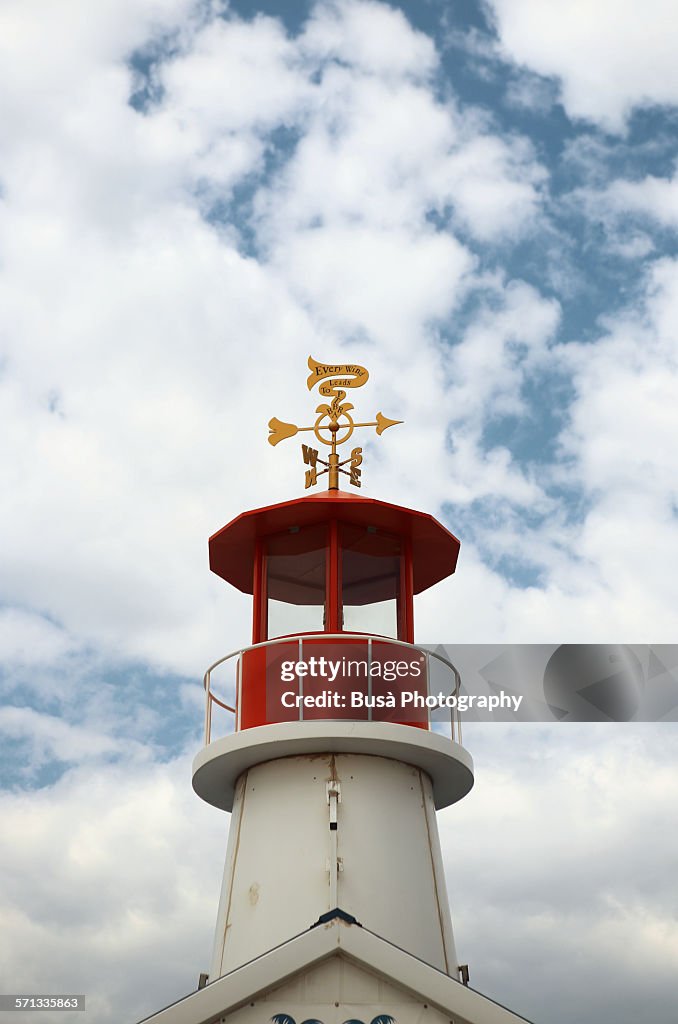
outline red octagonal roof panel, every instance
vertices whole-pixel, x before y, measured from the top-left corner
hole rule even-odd
[[[455,571],[460,545],[460,541],[431,515],[381,501],[335,490],[310,494],[311,495],[243,513],[212,536],[209,541],[210,569],[247,595],[253,593],[253,571],[256,541],[267,536],[295,528],[328,522],[333,519],[358,526],[371,527],[411,540],[415,594],[426,590]]]

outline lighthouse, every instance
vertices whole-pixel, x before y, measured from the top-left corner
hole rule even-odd
[[[435,812],[462,799],[473,788],[473,760],[462,744],[461,724],[453,706],[461,681],[453,663],[415,645],[413,598],[455,572],[460,544],[456,537],[430,515],[340,488],[361,486],[362,447],[354,447],[344,458],[339,450],[359,430],[374,429],[378,435],[399,422],[380,414],[360,423],[346,394],[367,383],[368,370],[355,364],[323,364],[309,357],[308,389],[320,393],[313,423],[303,427],[273,418],[269,425],[272,446],[305,431],[321,448],[302,443],[306,496],[244,512],[209,538],[210,569],[252,601],[252,638],[211,666],[205,676],[205,743],[193,761],[193,787],[198,796],[231,816],[211,962],[196,991],[147,1019],[155,1024],[496,1024],[516,1024],[524,1019],[474,990],[456,952]],[[325,481],[327,490],[309,490]]]

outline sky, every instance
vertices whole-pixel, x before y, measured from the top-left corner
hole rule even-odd
[[[249,641],[249,602],[208,571],[206,538],[240,512],[302,494],[303,468],[295,441],[272,448],[265,442],[269,417],[301,423],[315,407],[305,385],[307,358],[365,365],[371,381],[355,395],[356,407],[406,421],[365,447],[363,493],[431,512],[463,541],[456,575],[417,600],[416,636],[429,643],[674,643],[678,578],[678,168],[678,21],[670,0],[634,4],[509,0],[274,2],[170,0],[5,0],[0,9],[0,520],[0,975],[3,991],[85,992],[92,1024],[133,1022],[193,989],[209,960],[229,820],[190,791],[190,764],[202,741],[202,672],[215,659]],[[678,950],[677,736],[672,724],[520,725],[477,725],[464,735],[476,763],[476,787],[463,802],[439,815],[457,946],[474,986],[538,1023],[663,1024],[675,1015]]]

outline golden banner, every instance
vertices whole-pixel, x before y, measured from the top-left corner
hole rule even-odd
[[[357,364],[322,364],[309,355],[308,365],[311,372],[307,379],[307,386],[310,391],[316,384],[320,384],[319,393],[326,397],[336,396],[338,390],[346,388],[356,388],[364,385],[369,378],[369,373],[365,368]],[[327,383],[321,384],[322,380]]]

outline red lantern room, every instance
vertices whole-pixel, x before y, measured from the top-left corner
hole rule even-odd
[[[306,718],[384,719],[427,727],[428,717],[420,707],[401,710],[369,705],[382,691],[393,693],[413,684],[412,674],[401,666],[410,663],[414,639],[413,597],[454,572],[460,542],[430,515],[336,490],[330,491],[244,513],[210,538],[210,569],[253,599],[253,647],[242,653],[238,693],[238,728],[245,728],[298,718],[301,710]],[[324,690],[320,682],[332,683],[343,702],[326,707],[310,704],[310,692],[303,707],[286,707],[291,701],[276,687],[282,662],[300,662],[314,654],[345,665],[348,660],[365,666],[351,675],[341,671],[316,676],[315,690]],[[379,670],[378,666],[395,662],[401,673],[392,678],[394,670]],[[423,667],[414,682],[421,689],[429,673]],[[365,689],[365,703],[347,696]]]
[[[209,539],[210,569],[242,592],[253,596],[253,644],[289,635],[345,632],[371,634],[414,643],[413,597],[455,572],[460,542],[430,515],[374,499],[360,497],[338,490],[329,491],[243,513]]]

